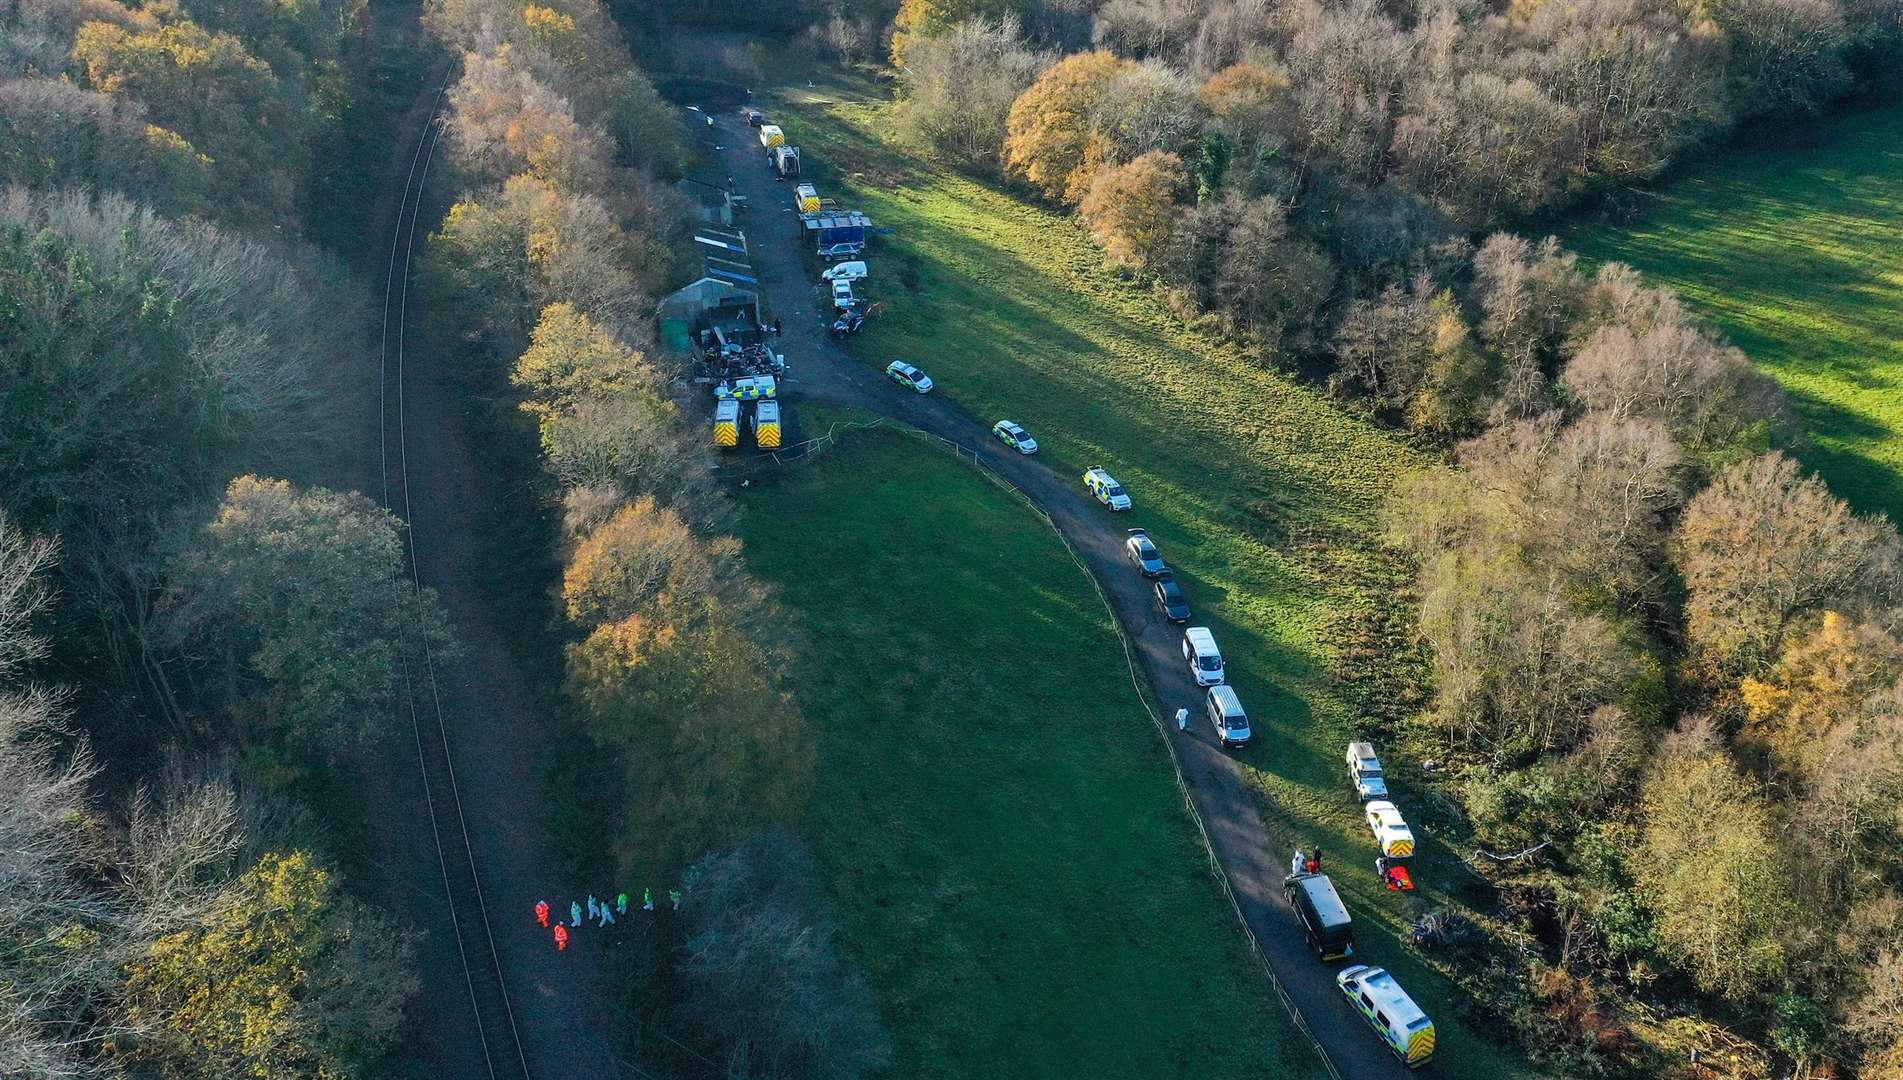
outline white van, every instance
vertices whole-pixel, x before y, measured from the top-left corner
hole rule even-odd
[[[1224,683],[1224,662],[1211,632],[1206,627],[1190,627],[1185,632],[1182,643],[1182,654],[1199,686],[1209,686]]]
[[[1215,733],[1225,748],[1238,749],[1246,745],[1251,735],[1248,719],[1233,687],[1225,684],[1211,687],[1208,691],[1206,703],[1207,713]]]
[[[852,281],[867,277],[868,273],[867,262],[860,260],[837,263],[820,274],[822,278],[829,281],[845,280]]]

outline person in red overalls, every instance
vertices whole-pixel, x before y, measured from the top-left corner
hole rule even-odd
[[[534,908],[534,911],[539,925],[546,929],[549,925],[549,917],[550,909],[548,903],[544,900],[538,900]]]
[[[554,938],[558,951],[564,951],[568,942],[569,937],[568,928],[558,923],[554,928]]]

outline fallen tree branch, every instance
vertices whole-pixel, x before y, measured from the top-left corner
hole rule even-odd
[[[1497,862],[1508,862],[1521,860],[1530,856],[1549,846],[1553,841],[1549,840],[1525,849],[1517,854],[1504,856],[1495,854],[1484,849],[1475,848],[1475,854],[1482,855]]]

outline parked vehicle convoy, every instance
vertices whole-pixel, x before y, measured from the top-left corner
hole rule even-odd
[[[1133,503],[1120,484],[1101,467],[1093,466],[1084,472],[1083,480],[1094,497],[1113,511],[1128,511]]]
[[[934,385],[930,377],[912,365],[900,360],[893,360],[885,370],[885,374],[896,382],[921,394],[929,393]]]
[[[1010,420],[1000,420],[992,428],[993,434],[1008,446],[1025,455],[1035,454],[1038,450],[1038,445],[1035,439],[1020,426]]]
[[[1156,604],[1166,621],[1172,623],[1186,623],[1191,617],[1191,610],[1182,589],[1172,577],[1158,580],[1154,583],[1153,592]]]
[[[1393,803],[1386,800],[1374,800],[1365,805],[1365,816],[1382,856],[1391,859],[1411,858],[1415,849],[1415,839],[1399,810]]]
[[[1145,530],[1140,528],[1127,530],[1128,536],[1125,546],[1126,553],[1145,578],[1158,578],[1168,573],[1168,569],[1158,549]]]
[[[1343,902],[1327,876],[1320,873],[1301,873],[1284,878],[1284,894],[1302,925],[1307,943],[1320,960],[1327,961],[1345,958],[1352,955],[1352,921]]]
[[[714,445],[723,449],[737,447],[739,439],[739,425],[740,403],[732,398],[717,401],[713,423],[713,437]]]
[[[1182,653],[1198,686],[1210,686],[1224,682],[1225,672],[1223,659],[1211,632],[1206,627],[1191,627],[1185,630],[1182,642]]]
[[[1348,746],[1346,756],[1348,776],[1357,796],[1363,801],[1386,799],[1388,795],[1382,766],[1371,744],[1364,741],[1353,741]]]
[[[1248,718],[1233,687],[1221,684],[1209,688],[1206,697],[1206,711],[1216,735],[1225,749],[1239,749],[1247,744],[1251,736]]]
[[[1435,1028],[1432,1022],[1385,969],[1366,965],[1354,965],[1337,974],[1338,987],[1389,1048],[1408,1068],[1419,1068],[1432,1058],[1435,1047]]]

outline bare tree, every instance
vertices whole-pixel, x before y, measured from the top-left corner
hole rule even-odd
[[[1828,608],[1857,614],[1894,605],[1903,595],[1903,544],[1887,518],[1857,516],[1816,477],[1803,474],[1796,463],[1778,452],[1739,462],[1723,471],[1688,504],[1674,539],[1674,557],[1687,586],[1686,633],[1703,666],[1712,673],[1733,675],[1758,671],[1773,661],[1795,619]]]
[[[996,20],[976,19],[962,22],[942,34],[914,41],[906,52],[906,62],[900,73],[905,91],[903,115],[907,123],[948,163],[980,174],[997,174],[1006,134],[1006,119],[1015,100],[1052,61],[1048,54],[1036,51],[1024,42],[1015,15]]]

